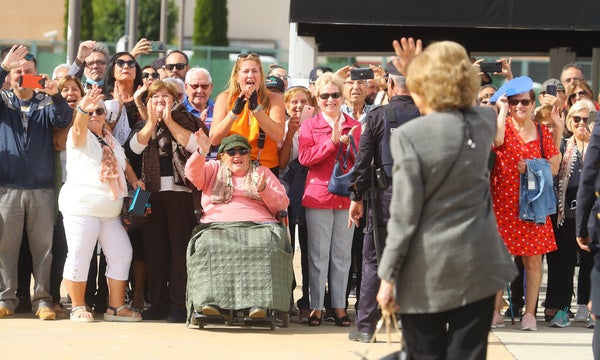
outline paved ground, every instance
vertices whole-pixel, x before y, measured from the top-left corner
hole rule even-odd
[[[18,314],[13,318],[0,320],[0,359],[150,359],[177,359],[195,357],[206,359],[330,359],[360,359],[363,354],[368,359],[378,359],[400,347],[398,337],[393,335],[391,346],[386,345],[385,335],[381,335],[376,344],[365,344],[347,341],[348,328],[341,328],[325,322],[317,329],[299,323],[293,317],[289,328],[278,328],[273,331],[266,328],[210,326],[201,331],[196,327],[187,329],[183,324],[169,324],[163,321],[145,321],[141,323],[119,324],[97,321],[93,323],[77,323],[67,320],[41,321],[28,314]],[[507,322],[505,329],[497,329],[490,333],[487,359],[498,360],[561,359],[577,360],[591,359],[591,346],[592,330],[584,328],[583,323],[574,323],[570,328],[556,329],[547,327],[543,321],[539,321],[537,332],[522,332],[518,321],[514,326]],[[299,269],[296,261],[296,273]]]

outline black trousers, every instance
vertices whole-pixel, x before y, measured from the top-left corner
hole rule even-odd
[[[486,359],[488,336],[494,308],[495,294],[483,299],[455,309],[438,313],[416,314],[401,314],[403,338],[411,360],[482,360]]]
[[[566,218],[562,226],[558,227],[553,220],[555,237],[558,249],[546,255],[548,267],[547,287],[545,307],[549,309],[563,309],[570,306],[573,292],[573,276],[577,258],[577,251],[578,247],[575,237],[575,218]],[[589,275],[588,277],[588,291],[589,289]]]

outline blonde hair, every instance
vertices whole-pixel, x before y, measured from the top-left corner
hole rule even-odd
[[[566,97],[567,104],[567,108],[569,108],[574,104],[571,100],[571,95],[576,92],[575,91],[576,88],[580,88],[587,93],[590,99],[594,99],[594,94],[591,88],[587,82],[582,80],[576,80],[578,79],[574,80],[568,85],[565,93]]]
[[[332,84],[338,87],[343,99],[344,80],[338,75],[332,72],[325,72],[319,76],[314,84],[314,96],[315,98],[319,96],[322,88],[328,84]]]
[[[258,65],[260,73],[260,78],[258,82],[259,87],[257,91],[258,101],[267,111],[270,107],[270,103],[268,94],[269,92],[266,86],[264,71],[262,65],[259,54],[250,53],[248,54],[240,54],[231,72],[226,91],[227,95],[227,101],[228,107],[234,98],[238,97],[241,92],[241,89],[237,81],[237,77],[242,63],[249,61],[254,61]]]
[[[178,92],[177,85],[174,83],[168,82],[161,80],[155,80],[150,86],[148,90],[148,94],[147,98],[150,99],[155,94],[159,91],[163,89],[167,89],[168,93],[172,96],[174,101],[178,99]]]
[[[312,95],[311,91],[308,89],[302,86],[295,86],[290,88],[285,92],[283,96],[284,102],[287,106],[292,97],[299,93],[302,93],[306,95],[308,100],[308,105],[315,107],[316,107],[316,101]]]
[[[454,41],[442,41],[430,45],[410,63],[407,73],[407,86],[410,92],[418,94],[433,111],[444,111],[465,108],[472,106],[480,87],[478,72],[472,64],[464,47]]]

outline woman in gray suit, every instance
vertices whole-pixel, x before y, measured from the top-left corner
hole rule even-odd
[[[394,160],[393,175],[393,189],[386,245],[378,271],[381,283],[377,298],[382,309],[400,312],[406,348],[412,359],[485,359],[495,293],[515,277],[516,270],[497,230],[490,194],[488,163],[489,152],[496,132],[496,115],[492,110],[473,106],[479,86],[478,72],[472,66],[464,48],[457,43],[445,41],[432,44],[420,54],[420,41],[404,38],[393,43],[399,58],[395,63],[401,73],[407,74],[407,85],[416,104],[423,116],[404,125],[393,132],[390,144]]]

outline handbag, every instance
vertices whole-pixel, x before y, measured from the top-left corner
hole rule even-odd
[[[350,196],[351,192],[349,188],[353,178],[353,174],[355,167],[348,169],[348,160],[351,154],[356,158],[357,152],[356,146],[352,135],[349,135],[349,143],[344,151],[342,144],[340,144],[331,176],[328,186],[328,191],[333,194],[346,197]]]
[[[142,224],[146,222],[151,212],[151,207],[148,202],[151,192],[145,191],[138,187],[132,197],[127,196],[123,200],[123,205],[121,213],[121,221],[123,226],[127,232],[134,231],[141,227]]]

